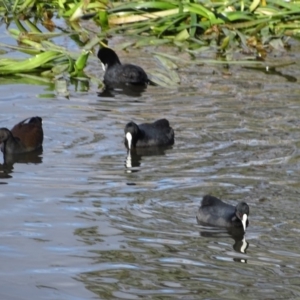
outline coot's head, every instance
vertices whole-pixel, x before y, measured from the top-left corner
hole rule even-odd
[[[140,132],[138,125],[133,122],[129,122],[125,127],[124,131],[125,133],[125,143],[126,147],[130,150],[134,147],[135,147],[136,143],[137,143]]]
[[[100,48],[97,55],[101,62],[104,69],[104,71],[108,68],[112,66],[117,64],[121,64],[121,63],[117,55],[112,49],[105,47],[101,48]]]
[[[42,125],[42,118],[37,116],[35,117],[30,118],[30,121],[29,119],[28,123],[33,124]]]
[[[6,128],[0,128],[0,143],[2,143],[6,141],[7,141],[7,140],[11,135],[12,137],[12,133]]]
[[[249,211],[249,207],[246,202],[241,202],[236,206],[236,210],[235,213],[238,219],[240,219],[242,223],[244,231],[246,231],[246,227],[248,226],[249,220],[248,222]]]
[[[14,138],[13,146],[7,148],[6,151],[9,151],[13,153],[17,153],[30,152],[37,149],[41,147],[43,142],[43,137],[42,118],[37,116],[29,118],[22,121],[17,124],[11,129],[11,133]]]

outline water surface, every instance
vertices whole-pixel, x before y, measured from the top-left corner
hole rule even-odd
[[[11,300],[28,299],[239,299],[294,299],[300,297],[299,276],[300,239],[299,204],[300,187],[299,183],[300,109],[299,63],[279,69],[282,74],[271,74],[237,66],[230,69],[230,76],[219,66],[191,66],[180,69],[181,85],[170,89],[150,86],[145,92],[135,96],[116,93],[113,97],[99,96],[95,86],[86,92],[76,92],[71,85],[69,99],[59,95],[44,99],[38,96],[48,92],[49,87],[5,82],[0,86],[1,126],[10,127],[29,116],[42,116],[45,135],[43,152],[10,165],[0,165],[1,229],[0,259],[1,299]],[[232,204],[242,199],[250,205],[250,223],[243,245],[242,237],[234,238],[223,230],[198,225],[195,216],[201,198],[208,192]],[[123,144],[123,128],[128,121],[153,121],[163,117],[168,118],[175,131],[176,141],[173,147],[154,152],[138,152],[132,158],[132,168],[126,167],[127,152]],[[149,53],[141,52],[140,64],[150,69],[157,63]],[[88,68],[93,75],[104,76],[94,57]],[[294,52],[281,54],[286,59],[300,58]],[[123,60],[130,60],[131,56],[123,54]]]

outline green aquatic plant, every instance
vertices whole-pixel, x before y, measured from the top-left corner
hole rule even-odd
[[[216,62],[227,63],[232,59],[232,53],[236,51],[243,52],[253,58],[264,57],[273,49],[281,51],[287,46],[289,36],[300,37],[300,23],[299,19],[300,7],[300,2],[288,3],[282,0],[231,0],[227,1],[207,0],[201,2],[196,0],[120,1],[94,0],[55,0],[46,2],[41,0],[18,0],[14,1],[2,0],[3,5],[0,5],[0,19],[7,24],[8,32],[16,41],[18,45],[10,45],[0,44],[0,53],[7,47],[33,56],[22,60],[8,58],[4,55],[0,56],[0,75],[37,72],[49,78],[65,74],[73,78],[85,78],[84,69],[91,50],[105,38],[116,35],[131,37],[118,48],[153,46],[169,44],[174,46],[193,55],[201,51],[212,50],[216,52]],[[83,51],[73,52],[55,42],[61,36],[65,36],[75,41]],[[172,74],[172,83],[178,83],[179,79],[175,70],[171,68],[166,69],[168,74]],[[57,25],[56,18],[64,18],[67,26],[63,28]],[[92,18],[93,28],[86,27],[84,21]],[[8,28],[11,23],[15,24],[17,29]],[[42,24],[44,28],[39,28],[37,24]],[[168,59],[176,62],[176,58]]]
[[[93,18],[99,26],[99,32],[109,35],[114,34],[137,36],[143,40],[138,42],[136,46],[155,45],[165,43],[171,43],[191,50],[212,44],[222,51],[233,47],[252,48],[259,52],[270,45],[270,40],[279,38],[285,41],[283,36],[300,36],[300,23],[299,18],[300,2],[288,3],[282,0],[243,0],[219,1],[209,0],[203,1],[189,0],[131,1],[83,0],[79,1],[69,0],[56,0],[46,3],[40,0],[19,0],[9,5],[10,1],[4,0],[7,4],[1,9],[7,13],[15,13],[30,16],[34,13],[41,16],[50,11],[72,22],[85,18]]]
[[[17,43],[17,45],[6,44],[0,43],[0,47],[4,49],[11,49],[31,55],[31,57],[24,59],[8,58],[3,54],[0,60],[0,75],[9,75],[13,74],[39,72],[43,77],[53,77],[58,76],[66,72],[72,77],[84,77],[83,69],[85,68],[90,51],[84,49],[80,53],[68,51],[65,47],[58,46],[50,40],[63,34],[61,33],[52,32],[48,33],[41,32],[34,23],[29,20],[24,21],[31,31],[27,30],[21,21],[14,19],[15,23],[19,29],[9,29],[8,31],[11,37],[15,39]]]

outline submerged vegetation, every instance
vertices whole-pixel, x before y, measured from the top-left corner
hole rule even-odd
[[[9,34],[18,42],[16,46],[0,44],[1,49],[13,49],[32,55],[31,58],[20,60],[5,58],[0,59],[0,74],[4,75],[34,72],[38,72],[45,77],[54,77],[65,72],[70,76],[80,78],[84,77],[83,70],[86,64],[90,51],[98,44],[112,36],[120,34],[132,37],[129,41],[123,44],[122,49],[130,46],[139,47],[153,45],[172,44],[182,50],[194,54],[201,51],[212,50],[228,63],[229,53],[240,51],[254,58],[258,57],[263,59],[271,49],[282,50],[287,46],[287,40],[291,37],[300,37],[300,2],[288,2],[281,0],[228,0],[178,1],[174,0],[156,1],[131,1],[83,0],[79,1],[63,0],[46,1],[42,0],[18,0],[14,1],[2,0],[3,5],[0,5],[0,16],[7,25]],[[65,47],[57,45],[52,41],[62,35],[67,35],[73,38],[77,35],[82,52],[71,52]],[[87,19],[92,19],[95,25],[91,31],[82,24]],[[60,18],[64,18],[69,27],[65,28],[60,28],[56,21]],[[11,23],[15,24],[17,28],[9,28]],[[39,23],[43,25],[43,29],[38,28]]]

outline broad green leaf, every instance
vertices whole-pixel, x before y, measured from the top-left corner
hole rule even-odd
[[[19,9],[19,12],[22,12],[30,7],[35,1],[36,0],[26,0],[23,4]],[[18,2],[20,1],[15,1]]]
[[[47,84],[51,84],[52,82],[52,80],[39,76],[28,74],[20,74],[20,73],[16,75],[19,77],[26,78],[27,80],[27,82],[25,83],[33,85],[46,83]]]
[[[108,15],[107,11],[104,11],[100,10],[98,14],[99,19],[102,30],[105,30],[109,28],[108,23]]]
[[[116,14],[109,15],[108,20],[110,25],[114,25],[131,23],[143,21],[147,21],[152,19],[156,19],[167,16],[174,15],[178,13],[178,9],[176,8],[174,9],[173,9],[161,11],[150,13],[138,14],[140,15],[132,14],[128,14],[122,16],[120,13]]]
[[[117,5],[113,8],[108,10],[109,13],[120,11],[135,10],[140,10],[140,11],[144,9],[147,10],[152,9],[167,10],[172,9],[177,7],[177,5],[169,3],[170,2],[156,1],[146,1],[142,2],[134,2],[126,4],[121,5]],[[113,1],[112,4],[113,5],[114,5]]]
[[[55,59],[56,58],[61,56],[61,54],[57,52],[52,51],[48,51],[37,55],[33,57],[17,63],[13,63],[9,65],[3,66],[5,67],[0,67],[0,74],[6,74],[23,72],[27,72],[39,67],[48,62]]]
[[[260,0],[253,0],[253,1],[250,6],[249,9],[250,12],[253,12],[258,6],[260,2]]]
[[[60,79],[55,80],[55,90],[58,95],[61,96],[68,98],[70,94],[68,88],[68,84],[67,80],[63,78],[58,78]]]
[[[69,20],[72,22],[73,21],[77,20],[81,17],[83,16],[82,4],[80,3],[76,8],[72,15],[71,16]]]
[[[15,17],[14,16],[14,21],[16,25],[19,30],[19,34],[21,32],[27,32],[27,31],[23,25],[20,20]],[[16,32],[18,31],[15,29],[10,29],[13,30]]]
[[[33,33],[42,33],[42,31],[34,24],[29,20],[25,20],[24,22],[29,28]]]
[[[283,7],[290,11],[297,13],[297,10],[298,12],[300,8],[299,1],[298,4],[296,4],[293,3],[280,0],[267,0],[267,2],[269,5],[273,5],[272,4],[276,7]]]
[[[178,66],[171,60],[166,57],[162,56],[158,54],[154,55],[155,58],[159,60],[162,65],[163,65],[166,70],[173,69],[178,69]]]
[[[58,75],[63,73],[67,71],[69,67],[69,64],[65,63],[66,64],[59,64],[55,65],[52,69],[52,71],[54,75]]]
[[[170,70],[169,73],[169,75],[171,79],[174,83],[178,83],[178,85],[181,81],[181,80],[178,74],[175,70]]]
[[[174,39],[176,41],[183,41],[187,40],[190,36],[187,30],[185,29],[183,30],[176,35]]]
[[[221,45],[220,48],[221,50],[225,50],[228,46],[231,38],[229,37],[231,36],[226,36],[223,40]]]
[[[189,11],[197,14],[202,16],[206,18],[211,22],[214,23],[216,22],[216,18],[213,12],[209,10],[200,4],[197,4],[191,3],[185,6],[185,8],[189,10]]]
[[[168,88],[172,88],[178,85],[167,76],[163,74],[158,71],[155,72],[151,71],[149,73],[151,76],[151,81],[155,83],[160,86]]]
[[[269,44],[271,45],[269,46],[271,46],[278,51],[283,51],[281,52],[285,51],[284,45],[281,39],[275,39],[271,40]]]
[[[41,50],[35,49],[29,49],[28,47],[14,46],[1,43],[0,42],[0,46],[4,47],[18,51],[20,51],[27,54],[33,55],[37,55],[37,54],[41,53]]]
[[[238,29],[248,29],[259,24],[265,23],[270,21],[270,19],[268,18],[262,18],[262,19],[250,21],[242,22],[238,23],[234,23],[230,24],[230,27]]]
[[[191,13],[190,16],[191,20],[190,21],[190,26],[189,33],[191,37],[194,37],[196,32],[197,26],[197,15],[195,13]]]
[[[245,12],[229,12],[224,11],[224,12],[220,13],[230,21],[233,22],[238,21],[249,20],[249,21],[254,19],[254,17]]]
[[[84,50],[83,52],[78,58],[75,63],[75,67],[77,71],[82,71],[86,65],[86,63],[90,53],[90,51],[86,51]]]
[[[84,47],[83,49],[86,50],[90,50],[96,46],[100,43],[100,40],[98,36],[96,36],[91,39],[89,41]]]
[[[255,10],[255,14],[262,15],[270,16],[278,14],[279,11],[278,10],[274,8],[264,7],[259,7]]]

